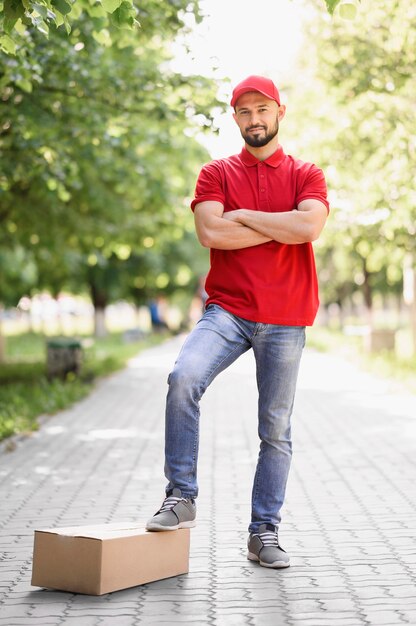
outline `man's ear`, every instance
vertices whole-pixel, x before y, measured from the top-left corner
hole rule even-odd
[[[286,106],[284,105],[280,105],[278,111],[278,118],[280,122],[284,117],[286,113]]]

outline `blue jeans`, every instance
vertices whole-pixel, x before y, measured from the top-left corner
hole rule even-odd
[[[169,480],[166,490],[178,487],[184,496],[194,498],[198,495],[197,466],[199,439],[199,402],[204,392],[217,375],[228,367],[241,355],[252,348],[255,356],[258,393],[258,432],[260,440],[260,448],[252,492],[252,511],[249,532],[257,532],[261,523],[270,523],[278,527],[280,520],[280,510],[283,503],[292,454],[290,418],[293,406],[300,360],[305,341],[305,326],[283,326],[253,322],[237,317],[217,305],[213,304],[208,306],[203,316],[186,340],[168,380],[169,387],[166,406],[165,441],[165,476]]]

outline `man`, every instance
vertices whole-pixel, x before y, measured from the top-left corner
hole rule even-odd
[[[165,499],[160,509],[147,523],[147,530],[170,530],[194,526],[196,514],[199,402],[205,390],[215,377],[251,347],[255,356],[259,397],[258,410],[258,426],[260,449],[252,492],[252,508],[248,542],[248,557],[266,567],[280,568],[290,566],[289,555],[280,547],[277,533],[292,453],[290,421],[300,360],[305,340],[305,326],[313,324],[318,306],[317,278],[311,241],[317,239],[326,221],[329,206],[326,197],[326,186],[323,174],[314,164],[306,163],[285,154],[278,141],[279,124],[285,115],[286,107],[281,104],[278,90],[270,78],[250,76],[235,87],[231,102],[234,117],[245,143],[240,154],[211,162],[203,167],[197,181],[195,198],[192,202],[198,239],[202,245],[211,249],[211,265],[206,284],[208,296],[205,314],[188,337],[170,374],[166,410],[165,473],[168,480]]]

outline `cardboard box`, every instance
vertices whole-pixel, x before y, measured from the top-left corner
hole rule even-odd
[[[174,531],[149,532],[140,527],[134,527],[130,524],[106,524],[102,525],[35,530],[34,549],[31,585],[84,594],[99,595],[186,573],[189,571],[190,529],[182,529]]]

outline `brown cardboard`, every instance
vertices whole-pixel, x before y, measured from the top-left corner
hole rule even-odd
[[[105,524],[101,525],[35,530],[34,549],[31,585],[91,595],[100,595],[189,572],[190,529],[182,529],[174,531],[149,532],[140,527],[134,527],[130,524]]]

